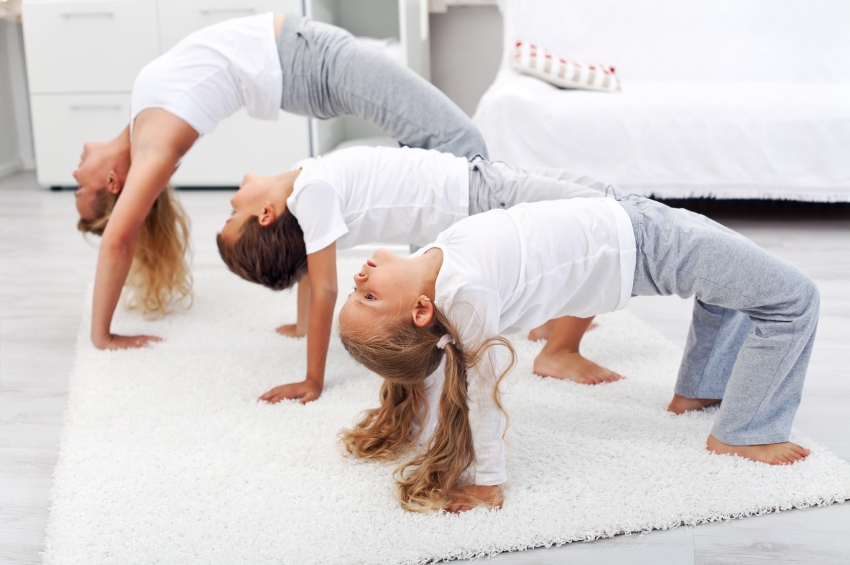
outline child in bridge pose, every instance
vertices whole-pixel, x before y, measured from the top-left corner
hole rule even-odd
[[[400,456],[418,439],[426,442],[426,450],[400,468],[399,489],[402,506],[412,510],[438,509],[463,510],[480,503],[501,505],[500,485],[506,483],[506,418],[499,401],[499,385],[511,362],[511,345],[499,334],[529,330],[555,318],[548,345],[558,343],[564,316],[587,317],[624,308],[630,296],[661,295],[695,296],[693,319],[670,410],[679,413],[723,402],[706,444],[711,452],[736,455],[771,464],[789,464],[807,457],[809,450],[787,441],[799,402],[818,322],[819,296],[815,283],[798,268],[761,249],[742,236],[702,216],[633,195],[615,198],[584,198],[519,205],[466,218],[445,230],[436,240],[405,260],[379,249],[354,276],[355,288],[338,316],[343,345],[355,359],[384,378],[379,407],[369,411],[354,429],[343,432],[348,451],[365,458],[390,459]]]
[[[607,185],[562,171],[541,170],[539,175],[476,157],[470,159],[432,150],[408,148],[354,147],[297,163],[292,171],[271,178],[248,174],[232,201],[233,213],[218,236],[220,255],[231,270],[245,279],[280,291],[298,282],[298,323],[278,327],[280,333],[291,336],[307,336],[308,371],[303,381],[275,387],[260,398],[273,403],[285,399],[316,400],[323,389],[325,363],[337,293],[336,250],[376,241],[425,245],[433,241],[439,233],[463,218],[489,210],[507,208],[517,203],[579,197],[604,198]],[[617,375],[579,356],[577,342],[567,365],[555,363],[544,353],[536,370],[539,374],[596,383],[618,379]],[[587,326],[584,320],[573,320],[578,325],[577,341]]]

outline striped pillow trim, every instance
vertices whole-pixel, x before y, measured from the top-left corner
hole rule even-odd
[[[619,79],[616,75],[614,67],[571,61],[556,57],[546,50],[534,45],[516,41],[512,67],[516,70],[542,79],[559,87],[611,91],[621,91]]]

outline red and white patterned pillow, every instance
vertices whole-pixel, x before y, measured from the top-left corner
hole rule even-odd
[[[614,67],[609,67],[581,62],[571,61],[556,57],[549,52],[537,46],[517,41],[516,43],[512,66],[517,71],[537,77],[563,88],[571,88],[607,91],[621,91],[619,79],[616,75]]]

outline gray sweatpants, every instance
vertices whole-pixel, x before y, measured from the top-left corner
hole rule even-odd
[[[374,48],[362,44],[345,30],[293,14],[287,14],[277,43],[283,75],[283,94],[280,107],[287,112],[323,119],[344,115],[356,115],[375,125],[402,145],[437,150],[461,156],[488,155],[484,139],[469,117],[442,92],[409,69],[395,62]]]
[[[803,384],[815,336],[819,313],[819,294],[816,284],[800,269],[760,248],[746,238],[703,216],[681,209],[673,209],[635,194],[616,198],[630,216],[635,232],[637,252],[633,296],[662,295],[695,296],[693,318],[675,390],[676,394],[689,398],[723,399],[712,433],[717,440],[730,445],[752,445],[788,441],[793,419],[800,402]]]
[[[509,208],[519,203],[563,199],[580,197],[595,198],[621,195],[620,189],[588,177],[557,169],[522,169],[512,167],[502,162],[491,162],[478,156],[469,161],[469,214],[473,215],[494,209]]]
[[[479,214],[493,209],[505,209],[522,202],[533,202],[581,197],[594,198],[621,195],[620,189],[585,176],[558,169],[522,169],[512,167],[502,162],[490,162],[479,155],[469,160],[469,215]],[[420,248],[415,245],[409,245],[411,254]]]

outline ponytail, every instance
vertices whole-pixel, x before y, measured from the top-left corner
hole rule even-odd
[[[445,377],[438,406],[438,424],[424,451],[397,469],[398,493],[403,508],[419,512],[443,508],[447,501],[460,495],[466,470],[473,464],[475,456],[471,425],[469,421],[468,370],[479,364],[489,348],[500,344],[510,351],[512,359],[507,369],[497,378],[493,394],[498,408],[502,409],[498,392],[499,382],[514,364],[515,353],[509,341],[499,336],[488,339],[471,351],[466,351],[458,333],[451,321],[435,308],[433,322],[425,329],[408,322],[381,335],[363,336],[358,332],[340,334],[344,347],[357,361],[384,378],[379,409],[369,410],[353,430],[343,430],[342,439],[348,452],[360,457],[380,459],[394,458],[406,451],[417,438],[412,434],[414,417],[424,423],[427,409],[422,382],[438,368],[445,357]],[[452,338],[444,349],[436,347],[445,334]],[[393,391],[401,389],[405,390],[401,403],[393,400],[403,396]]]
[[[185,300],[191,303],[192,293],[192,279],[187,259],[190,252],[189,220],[172,187],[168,184],[155,201],[142,224],[138,234],[132,266],[126,283],[133,293],[128,303],[128,307],[140,309],[146,316],[161,317],[168,313],[175,304]],[[94,204],[97,217],[93,220],[79,220],[78,229],[82,232],[102,236],[118,197],[102,189],[97,195]]]

